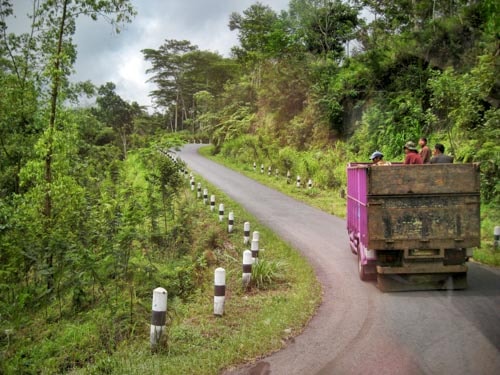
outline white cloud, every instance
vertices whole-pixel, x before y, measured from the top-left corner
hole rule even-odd
[[[75,66],[76,73],[71,79],[75,81],[91,81],[98,86],[110,81],[116,84],[118,94],[127,101],[135,101],[142,105],[151,106],[149,92],[155,87],[145,81],[149,78],[145,72],[148,67],[140,50],[147,48],[159,48],[166,39],[188,40],[202,50],[209,50],[229,57],[231,47],[237,44],[237,33],[229,30],[228,26],[229,16],[233,11],[242,12],[258,0],[131,0],[139,13],[131,24],[126,25],[120,34],[116,34],[111,26],[102,20],[95,22],[87,18],[79,18],[77,25],[77,31],[74,40],[78,47],[78,54]],[[29,12],[31,1],[27,0],[14,1],[17,18],[13,25],[12,31],[19,32],[23,24],[26,28],[28,22],[22,17]],[[259,0],[263,4],[269,6],[278,12],[287,7],[289,0]]]

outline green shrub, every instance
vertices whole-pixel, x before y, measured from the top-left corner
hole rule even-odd
[[[286,268],[286,263],[281,261],[273,261],[260,258],[257,262],[252,265],[252,283],[257,289],[261,289],[263,290],[272,288],[281,283],[285,282]]]

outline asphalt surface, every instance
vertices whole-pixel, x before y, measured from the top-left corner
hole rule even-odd
[[[285,348],[267,357],[233,370],[228,370],[224,374],[417,374],[500,374],[500,270],[473,263],[469,264],[468,289],[461,291],[441,291],[381,293],[373,282],[361,282],[358,277],[356,257],[350,252],[345,226],[345,221],[299,202],[196,154],[200,145],[186,145],[179,154],[192,170],[222,190],[259,219],[262,224],[270,228],[302,253],[312,264],[323,287],[323,303],[302,334],[293,339]]]

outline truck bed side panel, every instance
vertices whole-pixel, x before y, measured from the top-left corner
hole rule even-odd
[[[366,167],[361,167],[357,168],[348,168],[347,203],[347,223],[348,231],[359,234],[360,241],[366,246],[368,239],[368,213],[367,209],[368,197],[367,193],[368,185],[368,176]]]

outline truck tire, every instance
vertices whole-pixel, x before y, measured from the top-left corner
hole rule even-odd
[[[368,281],[370,280],[370,276],[366,271],[367,266],[362,264],[361,253],[358,248],[358,270],[359,276],[362,281]]]

